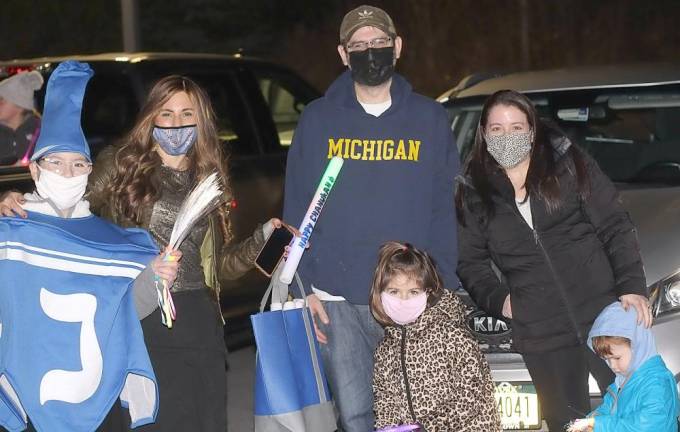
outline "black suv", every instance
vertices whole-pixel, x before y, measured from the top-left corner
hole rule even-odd
[[[107,53],[107,54],[0,61],[0,80],[23,70],[36,70],[42,72],[46,83],[50,74],[61,61],[71,59],[89,63],[95,73],[88,85],[83,105],[83,127],[94,157],[105,146],[113,142],[131,128],[148,91],[156,80],[170,74],[182,74],[190,77],[203,86],[211,98],[218,120],[219,133],[230,155],[230,169],[237,208],[232,212],[234,233],[238,240],[251,234],[257,224],[275,216],[281,217],[286,156],[299,115],[306,104],[319,96],[318,92],[289,69],[269,62],[233,55],[189,54],[185,53]],[[223,281],[223,311],[226,319],[245,316],[257,308],[266,280],[256,272],[252,271],[236,282]],[[26,166],[0,166],[0,190],[15,189],[26,190],[33,186]],[[45,86],[37,97],[38,106],[42,106]]]

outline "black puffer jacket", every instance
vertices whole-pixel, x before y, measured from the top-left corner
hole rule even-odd
[[[552,137],[552,143],[559,158],[557,170],[562,201],[560,208],[550,213],[539,197],[531,196],[531,208],[534,230],[527,224],[516,207],[513,187],[505,174],[499,171],[489,176],[495,192],[492,196],[496,213],[488,219],[480,198],[468,180],[460,179],[465,188],[462,212],[464,223],[459,223],[459,254],[458,273],[463,285],[479,306],[488,312],[500,317],[505,296],[510,292],[513,316],[514,346],[521,352],[544,352],[585,342],[592,323],[602,309],[623,294],[646,294],[646,284],[635,229],[628,215],[622,207],[615,186],[601,171],[594,160],[582,152],[587,168],[590,192],[586,200],[580,200],[572,155],[577,149],[564,137]],[[492,261],[503,275],[500,280],[491,268]]]

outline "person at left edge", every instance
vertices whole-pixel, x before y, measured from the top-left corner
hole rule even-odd
[[[139,319],[144,313],[144,302],[132,301],[140,297],[155,297],[154,277],[159,276],[172,282],[177,274],[178,262],[164,261],[148,233],[140,230],[124,230],[91,214],[88,203],[83,197],[91,167],[89,148],[80,127],[80,111],[86,84],[93,73],[87,64],[68,61],[57,66],[50,79],[45,104],[44,129],[29,167],[37,192],[25,194],[23,206],[28,218],[0,218],[3,253],[0,262],[0,274],[4,282],[0,297],[4,334],[0,341],[0,370],[4,405],[0,403],[0,423],[9,430],[70,431],[91,431],[100,424],[118,396],[130,407],[132,427],[154,421],[158,403],[155,379],[143,341]],[[55,371],[68,376],[68,387],[49,377]],[[88,333],[87,305],[94,305],[92,327]],[[131,294],[130,279],[136,275]],[[111,430],[105,424],[96,430]],[[171,252],[178,259],[182,254]]]
[[[40,129],[40,119],[35,109],[34,92],[40,89],[43,84],[42,75],[36,71],[29,71],[16,74],[0,82],[0,165],[9,165],[18,162],[24,164],[28,163],[31,154]]]

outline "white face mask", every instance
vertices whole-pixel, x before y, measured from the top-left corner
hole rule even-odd
[[[71,177],[65,177],[50,171],[44,169],[37,165],[40,174],[36,184],[37,192],[44,198],[50,199],[59,210],[66,210],[72,208],[81,200],[85,193],[89,174]]]

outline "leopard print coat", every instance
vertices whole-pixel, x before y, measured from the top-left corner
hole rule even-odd
[[[420,423],[427,432],[492,432],[501,430],[488,363],[479,349],[477,342],[465,327],[465,309],[456,295],[446,290],[441,299],[434,305],[426,310],[414,323],[404,326],[390,326],[386,328],[385,337],[375,352],[373,391],[376,420],[376,429],[392,425]]]

